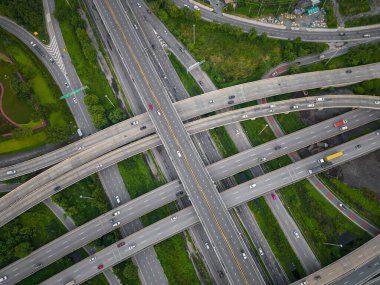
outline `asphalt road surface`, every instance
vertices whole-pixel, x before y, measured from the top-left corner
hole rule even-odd
[[[186,209],[176,213],[177,220],[173,221],[172,216],[164,219],[124,239],[126,247],[117,247],[116,244],[110,246],[97,253],[97,261],[95,265],[87,260],[82,261],[49,279],[41,284],[59,284],[65,279],[71,278],[77,282],[81,282],[99,273],[96,264],[103,264],[105,269],[118,263],[122,260],[128,258],[140,250],[158,242],[193,225],[199,221],[193,208],[186,208]],[[266,193],[303,179],[309,175],[308,170],[316,163],[316,159],[327,152],[318,154],[272,172],[237,186],[221,194],[221,195],[229,208],[240,204],[258,197]],[[331,151],[342,151],[345,153],[340,157],[335,159],[334,166],[363,155],[380,148],[380,136],[374,132],[331,149]],[[365,258],[369,259],[378,253],[372,250]],[[254,190],[248,188],[254,181],[257,185]],[[270,183],[266,182],[268,176],[276,177],[276,179],[270,179]],[[353,147],[358,144],[363,146],[359,149]],[[136,244],[134,248],[128,247],[132,244]]]
[[[214,181],[220,180],[257,164],[260,156],[263,152],[267,152],[272,149],[277,145],[289,145],[289,148],[272,154],[268,159],[269,160],[282,155],[288,151],[293,151],[320,139],[324,139],[340,133],[341,132],[332,126],[335,118],[320,123],[286,136],[259,146],[216,163],[209,166],[208,169]],[[0,275],[8,273],[15,268],[25,268],[25,274],[30,274],[31,265],[36,256],[46,259],[43,260],[44,266],[57,259],[73,251],[83,245],[86,244],[109,231],[114,229],[108,222],[109,217],[114,212],[110,212],[93,220],[79,228],[75,232],[71,232],[65,235],[36,251],[27,257],[7,267],[0,271]],[[119,221],[123,224],[127,223],[145,214],[170,202],[176,199],[176,192],[183,191],[182,185],[175,181],[161,187],[131,201],[114,210],[120,210]],[[363,123],[368,122],[370,113],[363,110],[355,110],[340,118],[352,121],[357,119]],[[318,139],[312,138],[311,133],[318,135]],[[55,254],[50,256],[47,254],[54,250]],[[69,175],[62,179],[67,179],[73,175]],[[304,140],[299,139],[301,133]],[[18,278],[23,278],[27,276],[22,275]],[[330,129],[326,129],[325,126],[330,126]],[[262,177],[266,177],[272,174],[267,174]],[[357,122],[352,122],[352,124],[357,124]],[[65,247],[61,246],[66,243]]]

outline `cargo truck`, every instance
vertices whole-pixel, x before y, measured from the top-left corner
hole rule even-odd
[[[343,121],[339,121],[335,123],[334,122],[334,127],[340,127],[346,124],[347,122],[347,120],[341,120]]]
[[[332,165],[332,162],[328,161],[325,162],[314,167],[308,170],[309,174],[313,174],[318,172],[327,167]]]
[[[343,152],[340,151],[340,152],[335,153],[327,156],[318,160],[318,162],[322,164],[323,163],[328,162],[326,161],[330,161],[334,159],[343,155]]]

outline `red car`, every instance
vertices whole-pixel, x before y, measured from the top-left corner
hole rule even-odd
[[[339,121],[335,123],[334,122],[334,127],[340,127],[346,124],[347,122],[347,120],[341,120],[343,121]]]
[[[148,105],[148,106],[150,110],[153,110],[153,106],[150,102]]]
[[[277,197],[276,196],[273,192],[271,195],[273,200],[276,200]]]
[[[103,264],[100,264],[100,266],[99,264],[97,268],[100,270],[104,268]]]
[[[125,242],[124,241],[119,243],[118,242],[117,247],[121,247],[125,245]]]

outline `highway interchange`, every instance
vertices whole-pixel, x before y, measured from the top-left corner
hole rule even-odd
[[[85,153],[87,157],[87,160],[82,161],[82,158],[78,158],[78,156],[77,156],[73,159],[66,165],[68,167],[63,171],[68,173],[81,165],[87,161],[94,166],[95,162],[89,162],[93,159],[100,155],[100,154],[98,155],[94,154],[94,150],[95,146],[97,147],[99,146],[95,143],[102,140],[96,137],[98,133],[96,134],[85,139],[90,141],[87,145],[87,142],[86,145],[85,149],[86,149]],[[182,107],[186,110],[181,110],[181,107],[176,107],[176,108],[178,112],[178,116],[177,121],[186,120],[184,119],[189,118],[192,116],[197,116],[193,114],[189,114],[188,109],[192,110],[195,108],[190,106],[196,106],[196,108],[203,107],[204,107],[208,110],[202,110],[202,112],[209,112],[215,107],[216,109],[220,109],[226,106],[226,102],[227,100],[224,101],[220,100],[215,100],[216,104],[210,107],[207,103],[210,97],[208,97],[204,95],[203,96],[199,96],[199,97],[204,97],[203,100],[203,104],[202,102],[195,102],[195,104],[188,106]],[[228,94],[236,94],[237,99],[235,101],[233,105],[237,104],[246,100],[251,100],[258,99],[254,97],[252,93],[248,94],[247,95],[245,89],[246,91],[248,88],[252,88],[252,86],[247,87],[246,85],[244,91],[244,87],[241,86],[240,85],[241,91],[240,89],[236,90],[223,90],[227,92],[220,92],[221,94],[220,95],[218,90],[217,92],[219,93],[212,93],[211,98],[214,98],[215,96],[219,96],[215,98],[218,98],[224,96],[222,95],[228,96]],[[77,153],[79,148],[85,143],[83,139],[80,143],[75,146],[70,146],[64,151],[61,150],[61,154],[64,154],[60,158],[59,154],[56,158],[51,164],[53,164],[63,160],[69,156],[74,154]],[[283,88],[284,86],[286,90],[291,90],[295,87],[296,90],[299,90],[311,88],[315,82],[309,82],[313,84],[305,84],[305,86],[309,88],[304,88],[297,86],[299,82],[296,82],[296,86],[293,86],[293,85],[288,88],[287,84],[288,82],[280,80],[275,82],[271,81],[276,84],[272,84],[280,86],[279,90],[280,89],[285,89]],[[339,74],[339,72],[338,73],[338,78],[337,80],[331,80],[328,84],[323,86],[337,85],[344,84],[348,84],[349,82],[353,82],[351,78],[347,80],[349,78],[344,78],[344,72],[343,71]],[[154,131],[151,121],[147,118],[146,114],[142,116],[142,120],[146,120],[146,123],[148,127],[146,132],[136,132],[135,130],[136,135],[135,139],[136,139],[151,133]],[[263,86],[265,89],[263,93],[260,89],[259,89],[255,90],[256,96],[258,93],[262,93],[260,98],[266,97],[267,96],[271,96],[269,92],[273,92],[273,90],[268,89],[268,83],[265,83],[265,86]],[[365,75],[364,74],[364,78],[378,78],[379,76],[378,70],[377,70],[375,65],[373,69],[371,65],[370,71],[371,70],[372,71]],[[110,141],[116,145],[111,145],[113,149],[123,145],[131,141],[126,140],[122,141],[122,143],[121,144],[117,137],[116,137]],[[361,75],[359,71],[358,75],[355,68],[354,80],[360,81],[364,80],[363,77],[363,71]],[[25,170],[17,171],[17,175],[21,173],[22,175],[23,171],[27,171],[23,173],[26,173],[37,169],[29,166],[24,167]],[[280,105],[278,111],[277,109],[275,113],[279,113],[283,111],[285,112],[286,112],[286,108],[291,109],[288,107],[292,105],[288,105],[284,104],[284,110],[281,109]],[[46,167],[46,162],[49,160],[45,158],[39,160],[42,162],[40,169],[41,168]],[[52,176],[49,175],[45,176],[49,179],[46,181],[53,180],[54,176],[58,176],[56,171],[56,175],[54,175],[54,171],[51,172]],[[125,126],[128,129],[128,126],[130,122],[129,120],[128,123],[126,121],[123,131],[125,132],[124,137],[128,131],[128,133],[129,134],[131,130],[125,130]],[[351,100],[347,100],[346,105],[343,104],[343,106],[355,106],[355,105],[354,103],[353,105]],[[166,102],[168,105],[170,112],[172,112],[176,113],[174,109],[170,109],[172,105],[171,102]],[[157,118],[160,120],[157,116],[156,112],[155,115],[150,117],[153,119],[153,123],[156,124],[155,121]],[[276,90],[274,92],[277,94],[286,93],[282,90],[280,91]],[[228,120],[225,120],[225,121],[221,123],[219,122],[215,124],[215,126],[219,124],[224,124],[228,123]],[[325,78],[320,78],[320,82],[326,81],[327,79],[327,73]],[[268,108],[268,106],[264,107],[262,111],[263,113],[267,112]],[[253,116],[249,116],[248,118],[257,117],[261,114],[257,114],[258,112]],[[57,170],[63,170],[60,168],[64,165],[59,164],[59,167],[57,164]],[[177,159],[176,153],[172,153],[172,158]],[[133,34],[134,31],[130,23],[129,25],[130,30]],[[104,164],[104,168],[115,163],[114,161],[112,164]],[[374,105],[372,101],[367,99],[368,102],[372,104],[366,104],[369,105]],[[111,150],[106,148],[102,154],[107,152]],[[193,149],[193,155],[195,156],[197,155],[195,149]],[[374,113],[370,113],[374,116],[374,119],[378,116]],[[153,74],[153,77],[156,76],[156,78],[160,76],[157,74]],[[160,144],[160,143],[159,139],[154,146]],[[339,76],[341,73],[343,73],[343,74],[342,78],[339,78]],[[119,127],[123,128],[122,123],[118,125]],[[187,131],[191,134],[191,131],[187,127]],[[340,105],[338,104],[337,105],[333,105],[330,107],[335,107]],[[123,25],[123,29],[128,25],[126,22],[126,25]],[[110,136],[109,129],[107,135],[108,136]],[[123,20],[122,16],[121,18],[120,16],[119,20]],[[245,98],[246,96],[250,97],[249,99]],[[178,125],[178,129],[182,124],[180,123],[180,125]],[[275,85],[273,89],[277,89]],[[239,121],[238,117],[235,121]],[[363,120],[360,124],[363,123],[364,125],[364,121]],[[166,113],[162,112],[161,108],[161,113],[164,114]],[[43,182],[40,185],[46,184]],[[34,186],[38,186],[36,183],[35,185],[31,185]],[[260,86],[255,86],[253,87],[258,87],[260,88]],[[116,135],[117,131],[115,130],[114,130]],[[209,186],[214,187],[213,185],[209,185]],[[123,32],[121,29],[121,33],[123,34]],[[301,81],[302,79],[303,78],[298,79]],[[241,117],[241,113],[240,115],[236,115]],[[234,122],[234,119],[230,120]],[[103,132],[104,135],[107,132]],[[117,146],[116,143],[120,143]],[[91,151],[91,147],[93,147],[92,151]],[[87,150],[87,148],[90,148],[90,150]],[[294,79],[297,81],[298,78]],[[77,175],[80,180],[79,176],[81,175]],[[219,195],[215,196],[218,198]],[[164,146],[165,144],[165,139],[164,141]],[[191,148],[191,144],[189,148],[190,149]],[[149,72],[149,69],[146,71]],[[348,77],[352,77],[350,76],[345,76]],[[164,115],[163,115],[164,118],[166,116]],[[90,138],[93,141],[91,142]],[[0,205],[4,205],[5,204],[0,204]],[[318,83],[317,81],[317,85],[318,87]],[[158,133],[160,134],[160,130]],[[231,278],[229,275],[227,276]],[[369,74],[369,77],[365,77],[368,76]],[[159,116],[161,117],[161,115],[158,115]],[[25,42],[28,43],[28,41]],[[181,117],[181,119],[178,118]],[[237,281],[239,281],[238,278]],[[275,80],[277,79],[272,79]],[[299,89],[296,88],[301,88]],[[266,92],[269,91],[268,93]],[[217,95],[214,94],[219,94]],[[331,102],[334,103],[336,102]],[[206,129],[208,128],[203,128]],[[176,131],[178,130],[177,128]],[[54,156],[56,155],[51,155]],[[10,177],[5,177],[8,178]]]

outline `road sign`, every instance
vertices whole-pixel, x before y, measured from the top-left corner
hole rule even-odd
[[[84,86],[80,88],[75,90],[72,92],[64,95],[59,98],[61,99],[66,99],[73,95],[74,95],[82,91],[83,90],[88,88],[88,86]]]

